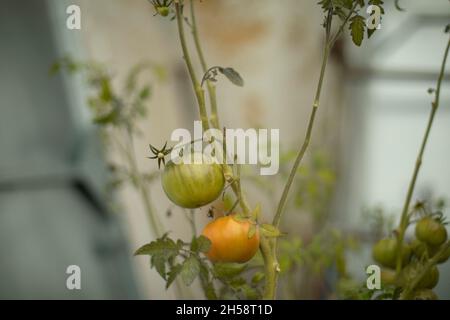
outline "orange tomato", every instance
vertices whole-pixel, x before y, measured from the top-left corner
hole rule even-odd
[[[251,222],[247,221],[237,221],[233,219],[233,215],[220,217],[208,224],[201,233],[211,241],[211,246],[206,255],[213,262],[229,262],[244,263],[251,259],[257,251],[259,247],[259,232],[257,228],[254,235],[250,238],[248,236]]]

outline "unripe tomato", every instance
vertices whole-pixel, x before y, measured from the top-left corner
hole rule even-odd
[[[420,259],[426,255],[429,257],[433,254],[432,253],[429,246],[425,243],[415,238],[411,245],[413,252],[416,257]]]
[[[434,288],[437,284],[439,280],[439,271],[437,267],[433,266],[430,270],[422,279],[417,285],[416,289],[430,289]],[[402,271],[401,277],[402,279],[402,284],[406,286],[408,284],[418,277],[423,267],[415,262],[411,264],[406,266]]]
[[[194,159],[199,157],[203,160],[202,164],[195,164],[193,160],[190,164],[186,163],[176,164],[170,161],[166,164],[162,178],[162,186],[169,199],[177,205],[184,208],[197,208],[210,203],[219,197],[224,187],[225,181],[221,164],[211,163],[211,159],[204,155],[196,152]]]
[[[440,222],[430,217],[424,217],[416,224],[415,233],[417,238],[422,241],[432,246],[439,246],[444,243],[447,239],[447,231],[444,225]]]
[[[438,296],[433,291],[429,289],[427,289],[423,290],[415,291],[413,294],[413,299],[416,300],[438,300]]]
[[[394,270],[388,269],[382,269],[380,274],[381,282],[383,286],[396,285],[397,281],[396,280],[396,273]]]
[[[386,238],[382,239],[374,245],[372,252],[373,259],[377,262],[386,267],[391,268],[395,268],[396,264],[397,242],[396,238]],[[402,264],[405,265],[409,261],[411,254],[411,248],[407,245],[403,245],[402,254]]]
[[[209,223],[201,233],[211,241],[211,246],[209,252],[205,255],[213,262],[227,262],[244,263],[251,259],[257,251],[259,247],[259,232],[257,228],[254,235],[250,238],[248,236],[251,222],[247,221],[236,221],[232,215],[221,217]]]
[[[448,247],[445,251],[444,253],[438,261],[438,263],[443,263],[447,261],[450,257],[450,247]],[[438,249],[439,251],[439,247],[436,251],[436,253]]]
[[[157,7],[156,9],[159,14],[164,17],[168,16],[168,15],[170,12],[169,8],[165,6],[159,6],[161,7]]]

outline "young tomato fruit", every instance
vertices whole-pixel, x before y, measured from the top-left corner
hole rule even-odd
[[[396,238],[386,238],[381,240],[375,244],[372,251],[372,255],[374,260],[379,263],[383,266],[390,268],[395,268],[396,264],[397,242]],[[411,254],[411,249],[408,245],[404,245],[402,251],[402,264],[405,265],[409,261]]]
[[[223,174],[221,164],[211,163],[211,159],[206,156],[196,152],[193,156],[193,160],[197,159],[202,160],[202,164],[197,164],[193,161],[190,163],[184,163],[176,164],[170,161],[166,164],[162,178],[162,186],[166,194],[171,201],[177,205],[184,208],[197,208],[208,204],[218,198],[224,188],[225,180]]]
[[[437,267],[433,266],[425,275],[419,282],[417,285],[417,289],[430,289],[434,288],[437,284],[439,280],[439,271]],[[405,286],[415,280],[420,274],[423,268],[424,267],[417,263],[413,263],[408,265],[402,270],[401,279],[402,284]]]
[[[416,225],[415,232],[417,238],[422,241],[432,246],[439,246],[444,243],[447,239],[447,232],[444,225],[440,222],[430,217],[425,217],[420,220]]]
[[[259,247],[259,233],[258,228],[253,236],[249,238],[249,230],[252,222],[247,221],[236,221],[232,215],[221,217],[209,223],[201,233],[211,241],[211,247],[209,251],[206,255],[213,262],[227,262],[244,263],[251,259],[257,251]]]

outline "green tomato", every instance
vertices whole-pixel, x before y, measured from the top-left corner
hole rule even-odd
[[[416,257],[420,259],[424,257],[429,257],[432,255],[431,248],[425,243],[417,239],[414,239],[411,245],[412,249],[413,252]]]
[[[386,238],[382,239],[374,245],[372,252],[373,259],[380,264],[385,267],[391,268],[395,268],[396,264],[397,242],[396,238]],[[405,244],[402,250],[402,263],[403,265],[407,264],[410,258],[411,254],[411,248]]]
[[[197,208],[208,204],[217,199],[223,191],[225,181],[221,164],[211,163],[211,159],[204,155],[197,153],[192,155],[194,159],[202,159],[202,164],[186,163],[176,164],[170,160],[166,165],[162,177],[162,186],[166,194],[171,201],[177,205],[184,208]]]
[[[388,269],[382,269],[380,274],[381,282],[383,286],[395,285],[397,284],[396,273],[394,270]]]
[[[447,261],[450,257],[450,247],[448,247],[444,252],[444,253],[438,261],[438,263],[443,263]]]
[[[447,239],[447,231],[444,225],[440,222],[430,217],[423,217],[416,225],[415,232],[417,239],[418,239],[432,246],[439,246],[444,243]]]
[[[435,287],[438,283],[439,279],[439,269],[434,265],[420,281],[417,285],[416,289],[431,289]],[[408,265],[402,270],[401,281],[404,286],[406,286],[417,278],[421,272],[423,268],[423,266],[417,263],[413,263]]]
[[[159,14],[164,17],[168,16],[170,12],[169,8],[165,6],[160,6],[162,7],[157,7],[156,9],[158,13]]]
[[[415,239],[412,244],[413,251],[415,256],[420,259],[424,257],[431,258],[440,250],[441,246],[433,246],[427,245],[427,244],[416,239]],[[444,253],[441,257],[437,262],[440,264],[446,262],[450,257],[450,247],[446,249]]]

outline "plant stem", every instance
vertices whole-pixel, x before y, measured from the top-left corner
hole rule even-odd
[[[204,56],[198,32],[197,24],[196,20],[194,0],[191,0],[190,3],[191,17],[192,33],[196,49],[200,62],[204,74],[208,71],[208,67]],[[211,123],[214,128],[218,129],[220,128],[220,124],[217,109],[216,88],[211,81],[207,80],[207,87],[210,103],[211,111],[210,115],[210,119]]]
[[[305,138],[296,158],[293,166],[291,170],[278,205],[276,213],[273,220],[273,225],[278,227],[280,223],[283,211],[287,198],[289,191],[300,164],[305,154],[310,143],[312,133],[315,119],[316,115],[319,105],[320,98],[325,72],[330,51],[329,43],[327,43],[324,49],[322,65],[318,84],[315,97],[310,116]]]
[[[162,236],[162,225],[154,211],[149,194],[150,194],[146,184],[142,179],[138,168],[134,146],[134,140],[131,132],[128,128],[126,133],[128,142],[126,145],[127,150],[126,155],[128,159],[129,165],[131,172],[132,178],[135,183],[137,188],[141,195],[143,202],[144,208],[150,224],[150,226],[157,238],[158,237]]]
[[[147,184],[143,180],[141,176],[140,172],[138,168],[135,150],[134,145],[134,141],[133,136],[131,131],[128,127],[126,131],[127,140],[125,153],[128,160],[131,173],[133,181],[141,196],[146,214],[149,221],[150,227],[153,231],[157,238],[161,237],[163,228],[162,224],[154,210],[150,197],[150,191]],[[176,296],[180,298],[185,297],[184,291],[185,291],[181,283],[180,279],[176,278],[175,281]]]
[[[276,293],[276,282],[278,270],[278,263],[276,260],[276,256],[273,254],[271,245],[269,240],[262,235],[260,238],[260,250],[262,254],[264,262],[265,282],[263,297],[264,300],[274,300]]]
[[[200,118],[202,122],[203,127],[204,131],[209,129],[209,124],[205,104],[204,92],[199,83],[196,76],[191,60],[186,42],[184,31],[184,20],[181,9],[181,5],[179,1],[175,1],[176,15],[177,19],[178,31],[183,53],[184,60],[185,60],[193,87],[194,91],[196,95],[199,108]]]
[[[446,62],[449,52],[450,40],[449,40],[446,47],[437,83],[435,94],[435,98],[431,105],[431,109],[426,129],[416,161],[414,170],[408,189],[401,216],[399,228],[397,251],[396,272],[398,276],[402,268],[402,260],[401,258],[405,233],[409,223],[408,213],[412,197],[422,162],[423,156],[428,140],[435,116],[439,106],[441,85],[444,75]]]

